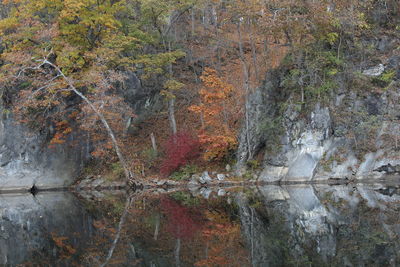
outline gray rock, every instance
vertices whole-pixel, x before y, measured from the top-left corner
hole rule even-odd
[[[92,181],[92,180],[90,177],[89,179],[87,178],[79,182],[79,184],[77,186],[78,189],[84,188],[89,186]]]
[[[93,199],[97,199],[101,200],[99,199],[104,199],[105,195],[103,192],[94,190],[89,193],[93,196]]]
[[[104,184],[105,184],[105,180],[101,178],[100,178],[93,180],[89,185],[89,187],[94,188],[98,187]]]
[[[200,193],[205,199],[209,199],[210,196],[212,192],[212,190],[208,188],[202,188],[200,189]]]
[[[200,187],[200,185],[198,181],[199,180],[191,179],[188,183],[187,185],[188,187],[191,191],[194,190],[195,190]]]
[[[206,170],[199,179],[199,182],[202,184],[210,183],[212,180],[212,179]]]
[[[364,70],[362,73],[367,76],[375,77],[379,76],[384,72],[385,68],[383,64],[378,64],[380,65]]]
[[[166,185],[167,183],[167,181],[165,180],[161,180],[156,183],[158,186]]]
[[[117,182],[112,182],[108,185],[111,187],[116,188],[123,188],[127,185],[126,184],[125,182],[121,182],[115,181]]]
[[[86,138],[81,140],[78,132],[72,132],[67,138],[65,143],[52,148],[48,147],[48,133],[34,133],[23,125],[16,123],[11,116],[1,116],[0,121],[0,190],[17,189],[26,189],[30,188],[34,185],[39,188],[46,188],[63,187],[71,185],[75,180],[79,173],[84,163],[90,156]],[[0,104],[0,113],[3,112],[2,102]]]
[[[267,73],[266,82],[264,86],[250,94],[247,100],[248,114],[251,119],[248,123],[248,127],[243,127],[243,129],[240,133],[239,138],[239,144],[237,152],[237,163],[234,170],[241,170],[249,159],[260,149],[269,137],[267,132],[263,131],[263,128],[270,119],[277,115],[279,108],[275,97],[277,94],[275,89],[280,87],[284,77],[285,70],[280,69],[274,69]],[[248,128],[248,131],[244,130]]]
[[[217,174],[217,179],[220,181],[225,180],[225,175],[223,174]]]
[[[311,154],[307,153],[303,153],[305,154],[300,154],[290,165],[287,175],[286,180],[303,180],[307,181],[312,179],[313,178],[315,169],[318,163],[318,160],[314,159]]]
[[[230,164],[227,164],[225,168],[226,171],[229,172],[231,171],[231,167]]]
[[[283,166],[279,166],[265,165],[263,170],[259,176],[258,179],[261,181],[271,182],[275,182],[280,180],[287,175],[288,169],[287,167]]]
[[[398,145],[400,126],[398,119],[400,115],[400,103],[392,99],[400,99],[400,90],[397,82],[393,82],[384,92],[361,94],[352,88],[353,84],[346,73],[338,75],[337,80],[340,87],[337,91],[331,92],[329,102],[325,102],[324,106],[317,102],[313,108],[307,104],[309,113],[300,115],[298,104],[289,104],[282,113],[277,114],[278,107],[275,96],[280,92],[286,69],[276,69],[268,74],[269,81],[249,96],[248,101],[248,110],[250,119],[248,126],[250,130],[248,136],[245,126],[240,133],[237,163],[234,169],[237,175],[246,173],[246,161],[259,152],[259,148],[271,146],[270,140],[276,140],[273,148],[264,153],[264,159],[258,181],[273,182],[281,181],[286,182],[297,181],[295,182],[327,180],[331,178],[344,179],[350,179],[382,178],[387,174],[396,174],[392,168],[379,172],[378,168],[391,165],[396,166],[400,164],[398,156]],[[276,138],[276,133],[265,127],[260,127],[266,122],[272,121],[275,117],[282,121],[280,136]],[[385,65],[381,64],[376,67],[364,70],[364,75],[375,77],[381,75],[385,69]],[[398,69],[400,62],[400,58],[392,55],[386,65],[391,69]],[[281,103],[295,103],[293,96],[289,95],[284,99],[280,99]],[[381,48],[390,44],[382,42]]]
[[[169,180],[165,183],[170,186],[175,186],[179,184],[179,182],[171,180]]]
[[[378,50],[383,51],[387,50],[387,49],[389,45],[390,44],[389,39],[387,36],[383,36],[379,41],[377,47]]]
[[[400,165],[396,165],[392,166],[389,162],[388,164],[380,166],[380,167],[374,170],[374,171],[383,172],[388,173],[386,174],[391,174],[400,173]]]
[[[217,193],[218,196],[225,196],[226,195],[226,191],[223,189],[219,189]]]

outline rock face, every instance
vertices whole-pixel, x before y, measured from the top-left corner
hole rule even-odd
[[[268,73],[265,85],[259,88],[249,96],[247,107],[250,120],[240,133],[240,141],[237,157],[237,170],[243,173],[247,160],[252,159],[259,153],[263,153],[262,170],[259,175],[259,180],[269,182],[308,182],[333,178],[350,179],[382,178],[386,174],[396,174],[400,168],[399,152],[400,148],[400,80],[396,78],[400,60],[399,56],[386,50],[388,57],[386,63],[388,70],[381,64],[373,70],[356,74],[355,66],[335,77],[338,88],[331,91],[325,100],[316,98],[305,105],[297,104],[295,93],[288,91],[285,96],[284,82],[290,71],[283,66]],[[386,79],[382,71],[390,73],[390,79]],[[377,53],[384,49],[377,42]]]
[[[136,116],[132,120],[127,123],[128,128],[128,132],[132,134],[137,134],[140,129],[148,116],[154,112],[163,109],[163,97],[159,93],[162,88],[163,81],[164,77],[160,77],[156,78],[141,80],[140,77],[140,73],[131,72],[127,72],[125,81],[119,86],[119,92],[124,98],[126,102],[130,105],[134,112]]]
[[[29,189],[34,185],[39,188],[46,188],[67,186],[74,182],[76,176],[83,166],[85,159],[89,154],[89,148],[87,143],[79,137],[77,133],[72,133],[65,144],[59,145],[55,148],[49,148],[45,134],[41,133],[33,133],[21,125],[19,125],[10,117],[4,116],[0,120],[0,190]]]
[[[69,135],[65,143],[57,145],[55,148],[49,148],[49,134],[41,132],[39,133],[33,132],[22,125],[15,122],[10,114],[4,110],[3,103],[0,103],[0,113],[4,115],[0,119],[0,191],[13,190],[26,190],[30,188],[34,185],[38,188],[42,189],[68,186],[72,184],[90,157],[91,148],[90,141],[86,135],[79,132],[74,132]],[[147,81],[143,84],[135,73],[129,71],[125,82],[119,86],[120,93],[131,106],[139,117],[129,119],[129,123],[126,130],[133,134],[140,128],[140,124],[147,115],[159,107],[160,101],[157,97],[158,84],[151,84],[151,80]]]

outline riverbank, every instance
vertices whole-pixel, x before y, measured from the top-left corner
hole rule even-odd
[[[350,184],[354,185],[363,184],[389,184],[395,186],[400,186],[400,176],[388,176],[378,179],[368,178],[370,179],[334,179],[307,181],[280,181],[268,182],[254,179],[246,180],[237,177],[231,176],[229,178],[219,179],[208,174],[208,171],[201,174],[194,174],[190,179],[177,181],[169,179],[163,179],[143,180],[139,181],[140,186],[137,190],[160,190],[160,192],[167,192],[177,190],[183,190],[188,189],[192,191],[204,188],[221,188],[241,186],[242,187],[247,187],[271,185],[310,185],[314,184],[329,185],[345,185]],[[22,187],[15,187],[4,189],[0,189],[0,195],[6,194],[29,193],[34,195],[41,192],[73,191],[71,192],[90,191],[121,190],[130,190],[125,181],[111,181],[99,176],[90,176],[79,181],[75,184],[71,186],[49,187],[38,187],[34,186],[30,188]]]

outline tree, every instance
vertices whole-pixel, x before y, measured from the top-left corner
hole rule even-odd
[[[168,115],[173,135],[177,135],[177,125],[175,117],[175,104],[176,98],[175,93],[185,85],[174,78],[173,66],[172,65],[178,58],[182,57],[186,54],[180,49],[173,51],[172,47],[174,42],[173,39],[172,31],[179,18],[193,6],[195,1],[191,0],[185,0],[181,1],[173,0],[158,1],[154,0],[140,0],[140,5],[141,11],[143,15],[143,19],[147,24],[152,26],[151,30],[158,40],[163,48],[163,52],[170,56],[172,60],[169,61],[167,69],[165,73],[167,80],[164,84],[163,94],[166,98],[168,102]]]
[[[234,93],[234,87],[231,85],[225,82],[219,77],[214,69],[206,68],[202,76],[200,77],[204,85],[204,86],[199,92],[201,100],[201,104],[189,106],[189,110],[198,114],[202,117],[203,125],[198,134],[199,140],[205,149],[204,158],[207,160],[215,159],[220,160],[227,156],[229,152],[235,148],[237,142],[232,120],[228,115],[234,112],[228,112],[228,107],[232,104],[229,101]]]
[[[4,75],[0,81],[12,93],[13,88],[23,86],[17,98],[22,104],[15,107],[16,115],[40,118],[44,124],[50,119],[54,121],[60,121],[60,117],[65,116],[70,101],[74,94],[90,107],[90,111],[96,114],[110,137],[116,153],[124,168],[127,179],[133,178],[125,160],[120,150],[114,133],[98,106],[104,105],[104,99],[96,99],[96,95],[104,95],[112,93],[112,83],[123,78],[120,68],[129,68],[129,58],[122,56],[123,52],[131,48],[137,43],[136,38],[128,35],[121,34],[119,22],[115,16],[122,10],[123,1],[47,1],[43,0],[35,1],[8,1],[12,8],[10,16],[0,22],[0,32],[5,44],[5,49],[1,56],[5,63],[2,67]],[[57,132],[53,144],[60,140]],[[62,134],[68,134],[69,130],[63,129]],[[74,109],[83,112],[83,108]]]
[[[58,132],[54,135],[53,144],[62,142],[63,136],[68,134],[71,128],[66,125],[80,118],[80,124],[87,131],[99,136],[97,121],[104,126],[105,133],[111,138],[111,142],[125,170],[127,177],[131,176],[128,167],[118,146],[117,137],[123,127],[123,118],[133,116],[130,108],[116,92],[117,84],[125,79],[124,73],[135,70],[138,65],[149,75],[163,72],[162,68],[171,64],[183,53],[171,51],[163,53],[142,53],[144,48],[152,43],[152,37],[140,29],[141,25],[132,14],[131,3],[127,1],[104,0],[100,1],[84,0],[57,0],[53,1],[41,0],[34,1],[24,0],[10,0],[2,2],[11,10],[8,17],[0,20],[0,35],[4,48],[1,52],[1,69],[0,82],[7,94],[12,96],[14,103],[18,101],[21,105],[14,105],[15,114],[23,121],[32,126],[40,127],[54,123]],[[91,126],[87,121],[92,121]],[[113,134],[116,129],[118,134]]]

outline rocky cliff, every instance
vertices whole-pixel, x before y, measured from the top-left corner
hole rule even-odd
[[[50,147],[49,142],[54,132],[50,127],[40,132],[30,129],[25,125],[18,122],[14,119],[11,112],[7,109],[5,104],[0,103],[0,148],[0,191],[19,190],[28,190],[34,186],[41,189],[66,187],[72,184],[76,179],[87,162],[91,157],[90,153],[92,149],[90,139],[88,135],[77,129],[68,135],[65,143]],[[157,83],[150,79],[143,84],[135,73],[127,73],[127,78],[124,83],[118,86],[120,94],[124,96],[125,101],[131,106],[137,116],[127,124],[127,129],[132,133],[137,132],[146,116],[161,106],[160,96],[157,93],[160,87]]]
[[[69,136],[66,143],[53,148],[49,148],[49,141],[46,133],[35,133],[14,121],[11,116],[3,115],[0,121],[0,191],[7,190],[24,189],[28,189],[34,186],[42,189],[47,188],[68,186],[73,182],[83,166],[85,159],[88,155],[89,151],[87,140],[83,139],[78,133],[74,133]]]
[[[247,162],[256,158],[261,162],[262,170],[257,174],[260,180],[270,182],[282,181],[291,182],[326,180],[330,178],[364,179],[369,178],[380,178],[387,174],[398,174],[400,170],[399,143],[400,131],[400,72],[399,68],[400,56],[398,52],[399,40],[397,34],[392,35],[364,37],[357,41],[350,39],[342,41],[348,46],[339,61],[340,55],[326,47],[319,48],[313,47],[313,51],[322,50],[307,59],[302,52],[295,52],[288,56],[290,63],[284,62],[280,67],[269,72],[266,77],[264,86],[257,89],[249,96],[247,108],[249,116],[248,126],[244,128],[240,136],[240,143],[238,153],[238,169],[243,173]],[[314,76],[322,80],[324,82],[314,82]],[[369,49],[359,49],[360,45]]]

